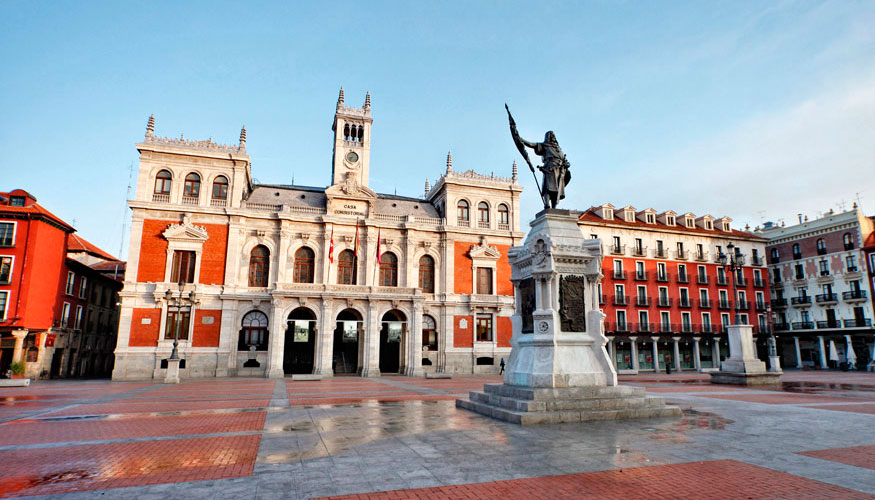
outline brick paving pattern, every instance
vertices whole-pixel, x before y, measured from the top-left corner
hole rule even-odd
[[[5,497],[58,493],[155,484],[238,477],[252,474],[260,438],[258,435],[184,439],[148,442],[138,442],[29,449],[22,449],[4,452],[3,479],[0,483],[0,495]]]
[[[801,404],[824,403],[852,403],[873,401],[873,399],[866,399],[846,397],[835,397],[815,395],[789,394],[774,393],[772,394],[756,394],[734,395],[708,394],[701,397],[750,402],[769,404]]]
[[[853,447],[802,452],[798,454],[807,456],[835,462],[838,462],[858,467],[875,470],[875,446],[857,446]]]
[[[847,500],[875,498],[875,496],[761,467],[730,460],[692,463],[687,463],[564,475],[500,481],[327,497],[333,500],[424,499],[484,499],[507,500],[511,499],[646,500],[675,498],[702,499],[770,499],[815,500],[840,499]]]
[[[849,412],[853,413],[870,414],[875,415],[875,403],[864,404],[851,404],[845,405],[823,406],[811,405],[805,407],[810,408],[821,409],[835,411]]]

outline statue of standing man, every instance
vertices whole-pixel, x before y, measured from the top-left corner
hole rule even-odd
[[[533,149],[535,153],[541,157],[543,164],[537,167],[543,173],[543,183],[538,186],[545,208],[556,208],[559,200],[564,199],[564,191],[571,178],[570,169],[570,164],[563,153],[553,132],[549,130],[545,135],[544,142],[540,143],[526,141],[520,137],[514,120],[506,104],[512,137],[518,149],[535,175],[535,170],[527,154],[526,147]]]

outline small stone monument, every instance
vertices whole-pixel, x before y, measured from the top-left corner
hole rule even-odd
[[[511,248],[508,253],[514,286],[516,309],[512,319],[512,348],[502,384],[486,385],[483,392],[470,392],[470,399],[457,399],[457,406],[499,419],[524,425],[529,424],[681,416],[680,407],[666,407],[662,398],[645,396],[644,388],[618,385],[616,372],[605,348],[607,340],[603,333],[603,315],[598,308],[598,284],[602,278],[601,265],[603,255],[600,240],[583,238],[577,223],[577,216],[565,210],[545,208],[531,224],[531,230],[522,246]]]
[[[730,351],[730,357],[723,361],[718,372],[711,372],[711,382],[718,384],[751,385],[771,385],[780,383],[781,371],[767,371],[765,363],[757,358],[752,333],[752,325],[734,324],[727,327],[727,332]]]

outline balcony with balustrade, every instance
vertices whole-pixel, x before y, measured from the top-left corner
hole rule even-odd
[[[647,247],[633,246],[632,251],[632,255],[635,256],[639,257],[643,257],[647,255]]]
[[[689,282],[689,275],[686,273],[681,273],[679,272],[677,276],[676,280],[678,284],[688,284]]]
[[[718,303],[718,309],[723,310],[731,310],[732,306],[731,301],[727,300],[719,300]]]
[[[647,296],[636,296],[635,305],[639,307],[648,307],[650,304],[649,297]]]
[[[709,299],[699,299],[698,302],[698,308],[701,309],[710,309],[714,306],[713,305],[712,301]]]
[[[666,272],[662,273],[657,272],[656,279],[657,282],[665,282],[667,283],[670,279],[670,273]]]
[[[700,274],[698,275],[697,276],[697,284],[702,285],[707,285],[709,284],[709,280],[707,275],[705,274]]]
[[[620,306],[624,306],[629,304],[628,296],[626,295],[616,295],[616,293],[613,297],[613,305]]]
[[[610,253],[613,255],[625,255],[625,251],[626,245],[624,244],[622,245],[611,245],[609,248]]]
[[[791,297],[791,305],[796,306],[807,306],[811,305],[812,301],[811,296],[800,296],[796,297]]]
[[[853,290],[849,291],[842,292],[842,299],[847,302],[854,302],[863,301],[867,300],[867,294],[866,290]]]
[[[660,307],[671,307],[673,303],[673,299],[668,297],[659,297],[658,299],[657,306]]]
[[[783,308],[787,307],[788,303],[786,298],[775,298],[771,300],[771,304],[773,308]]]
[[[634,279],[637,281],[647,281],[649,277],[649,273],[646,271],[635,271],[634,275]]]
[[[838,303],[838,295],[835,293],[828,293],[824,294],[819,294],[815,296],[815,300],[817,304],[827,305],[834,304]]]
[[[613,278],[616,280],[626,280],[627,278],[627,274],[625,271],[621,270],[616,270],[616,268],[613,272]]]
[[[801,321],[797,322],[792,322],[792,330],[810,330],[815,328],[815,323],[811,321]]]
[[[857,318],[855,319],[847,319],[843,321],[845,328],[857,328],[872,327],[872,319],[868,318]]]
[[[692,306],[692,301],[687,297],[680,297],[678,300],[678,307],[681,308],[691,308]]]

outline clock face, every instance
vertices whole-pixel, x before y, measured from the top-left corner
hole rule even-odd
[[[359,156],[356,152],[352,151],[351,151],[346,154],[346,160],[350,163],[355,163],[359,160]]]

